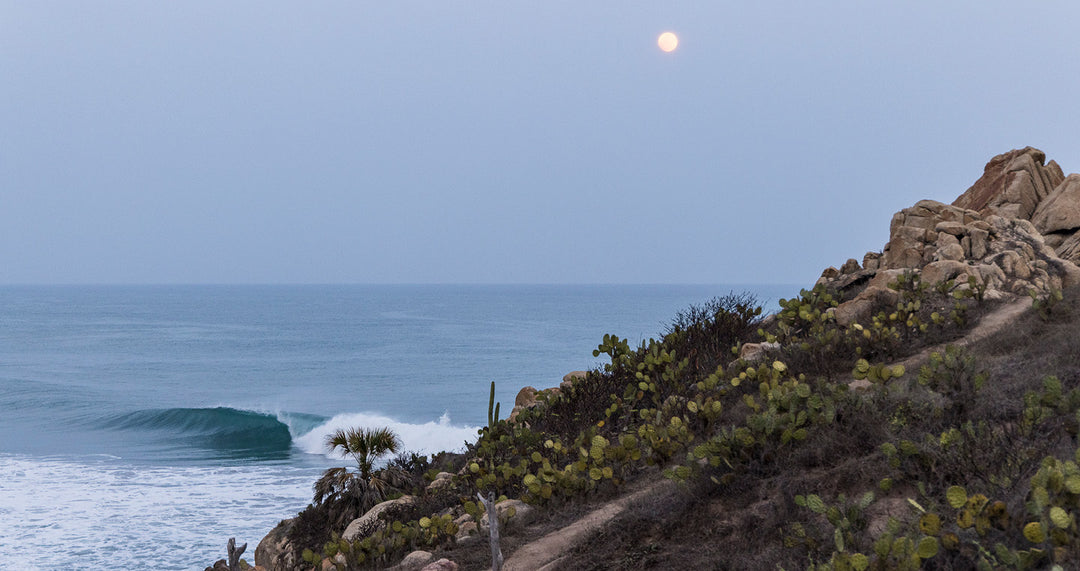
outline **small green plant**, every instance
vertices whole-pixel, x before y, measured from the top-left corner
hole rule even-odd
[[[500,403],[495,402],[495,382],[491,381],[490,388],[488,410],[488,426],[489,430],[493,430],[499,421]]]
[[[917,383],[942,395],[948,402],[945,409],[948,418],[953,418],[960,422],[969,421],[969,413],[977,393],[986,382],[987,375],[976,366],[975,358],[956,346],[948,345],[944,353],[936,352],[931,353],[929,363],[922,367],[917,377]]]
[[[872,382],[886,382],[893,378],[900,378],[906,373],[904,365],[896,365],[890,366],[880,363],[872,365],[865,359],[858,359],[852,372],[853,377],[857,380],[868,380]]]
[[[1048,292],[1042,293],[1035,289],[1028,290],[1029,295],[1032,299],[1032,306],[1037,312],[1043,321],[1048,321],[1055,308],[1063,299],[1063,294],[1060,289],[1050,288]]]

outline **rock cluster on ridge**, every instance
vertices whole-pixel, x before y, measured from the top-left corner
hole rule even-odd
[[[843,291],[864,288],[854,299],[840,305],[835,313],[838,323],[847,324],[863,319],[875,302],[890,301],[896,294],[887,285],[903,272],[918,273],[924,283],[935,284],[952,280],[956,288],[968,288],[971,279],[992,298],[1008,294],[1026,295],[1029,291],[1046,292],[1080,283],[1080,208],[1080,174],[1065,176],[1055,161],[1045,162],[1045,153],[1028,146],[996,156],[985,167],[983,175],[950,205],[924,199],[892,216],[889,241],[880,253],[868,252],[861,263],[851,258],[839,268],[827,267],[819,281]]]

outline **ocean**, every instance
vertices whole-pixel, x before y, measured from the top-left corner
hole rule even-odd
[[[462,449],[486,420],[489,385],[494,380],[504,418],[521,386],[555,387],[567,372],[592,368],[602,363],[591,354],[607,332],[637,341],[658,336],[678,311],[728,293],[752,292],[771,311],[779,298],[796,296],[799,286],[563,286],[346,285],[340,286],[3,286],[0,295],[0,569],[98,569],[143,566],[165,570],[200,569],[223,557],[228,537],[249,545],[244,557],[251,561],[259,540],[282,519],[291,517],[311,501],[311,484],[328,467],[349,464],[326,453],[321,442],[336,428],[385,425],[401,435],[406,450],[428,453]]]

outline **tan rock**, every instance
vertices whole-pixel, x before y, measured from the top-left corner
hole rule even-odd
[[[434,556],[431,552],[420,550],[411,552],[405,556],[399,564],[389,569],[395,571],[419,571],[430,563],[434,561]]]
[[[435,479],[426,487],[426,491],[431,492],[437,491],[437,490],[451,486],[452,482],[453,474],[446,472],[439,472],[435,477]]]
[[[538,514],[535,508],[518,499],[509,499],[496,503],[495,508],[499,518],[501,531],[503,529],[500,522],[507,521],[505,530],[521,526],[525,526],[535,520]],[[486,530],[488,526],[488,514],[486,513],[481,517],[480,526],[481,530]]]
[[[869,323],[875,308],[895,306],[899,299],[899,293],[887,287],[876,285],[870,285],[854,299],[841,304],[835,308],[834,316],[837,324],[846,328],[854,323]]]
[[[965,221],[974,222],[978,217],[977,213],[931,200],[923,200],[911,207],[902,210],[894,215],[890,225],[890,240],[885,246],[882,260],[879,266],[890,269],[907,268],[919,268],[934,259],[937,248],[926,245],[938,243],[942,234],[957,236],[953,232],[963,233]]]
[[[1030,271],[1027,268],[1025,260],[1014,250],[1005,250],[991,258],[992,262],[1002,269],[1003,273],[1008,277],[1020,277],[1024,279],[1030,275]],[[1025,268],[1022,270],[1018,270],[1018,268]],[[1019,273],[1024,275],[1017,275]]]
[[[935,232],[947,234],[957,237],[963,236],[966,232],[966,228],[961,222],[953,221],[944,221],[939,223],[934,227]]]
[[[1006,275],[1000,267],[994,264],[980,264],[974,268],[982,282],[986,285],[988,289],[998,289],[1002,287],[1006,280]]]
[[[430,563],[424,567],[421,571],[458,571],[459,567],[456,563],[446,558],[442,558]]]
[[[903,226],[899,226],[891,235],[890,242],[886,245],[882,261],[884,267],[889,269],[904,268],[916,268],[922,265],[923,251],[925,247],[925,230]]]
[[[780,349],[780,344],[775,342],[762,342],[760,343],[746,343],[741,346],[739,352],[739,358],[749,362],[753,362],[764,358],[768,351],[774,351]]]
[[[1040,203],[1032,217],[1031,221],[1040,233],[1045,234],[1053,232],[1070,231],[1080,228],[1080,174],[1071,174]]]
[[[985,257],[987,253],[987,246],[989,235],[989,231],[972,226],[968,231],[968,237],[970,240],[970,257],[976,259],[981,259]]]
[[[837,324],[843,327],[847,327],[859,322],[866,323],[872,314],[873,306],[873,302],[868,299],[859,299],[858,298],[839,304],[835,309],[834,316]]]
[[[407,505],[416,501],[415,497],[411,496],[403,496],[397,499],[384,501],[378,504],[373,507],[360,517],[353,520],[346,528],[341,537],[347,541],[353,541],[357,539],[365,537],[385,527],[387,523],[378,517],[386,511],[394,507]]]
[[[466,541],[478,536],[479,530],[478,524],[474,521],[469,521],[459,524],[456,536],[456,541],[461,542]]]
[[[526,407],[531,406],[537,402],[537,398],[538,390],[531,386],[526,386],[521,389],[515,398],[515,407]]]
[[[853,274],[857,272],[862,271],[858,261],[852,258],[850,258],[841,266],[840,271],[843,274]]]
[[[870,271],[875,271],[879,269],[880,265],[881,254],[876,252],[867,252],[864,256],[862,265],[865,270]]]
[[[567,390],[576,382],[582,381],[587,378],[587,371],[573,371],[564,375],[564,376],[560,386],[562,389]]]
[[[573,381],[578,379],[582,380],[587,379],[588,371],[573,371],[564,375],[563,380],[564,382]]]
[[[881,270],[877,272],[867,285],[867,289],[876,288],[888,289],[890,284],[896,282],[898,278],[909,270],[901,269],[890,269],[886,270]]]
[[[874,386],[872,382],[868,380],[864,379],[860,379],[852,381],[848,384],[849,389],[863,391],[869,390],[870,388]]]
[[[1071,236],[1070,234],[1063,232],[1053,233],[1044,235],[1044,243],[1056,250],[1062,245],[1067,238]]]
[[[960,242],[957,236],[949,233],[940,233],[936,241],[936,245],[939,249],[943,248],[947,246],[955,245],[959,245]]]
[[[894,231],[891,235],[890,244],[899,238],[903,242],[915,245],[921,245],[926,243],[928,237],[927,230],[918,227],[906,226],[901,226]]]
[[[1059,266],[1062,285],[1062,288],[1080,285],[1080,267],[1068,260],[1061,260]]]
[[[1038,205],[1062,180],[1058,177],[1059,168],[1045,166],[1045,154],[1037,149],[1027,147],[996,156],[985,166],[983,175],[964,193],[953,202],[955,206],[984,213],[992,213],[1011,218],[1029,218],[1034,212]]]
[[[953,260],[941,260],[929,264],[923,268],[921,276],[923,283],[931,285],[952,279],[963,273],[968,272],[969,266],[961,262]]]
[[[1020,296],[1026,295],[1035,287],[1030,282],[1020,279],[1014,279],[1009,287],[1009,291]]]
[[[293,569],[298,563],[291,544],[288,540],[288,536],[296,522],[295,518],[284,520],[272,529],[260,542],[256,548],[254,554],[255,565],[267,569]]]
[[[820,277],[827,279],[833,279],[841,275],[841,271],[836,268],[831,266],[824,269]]]
[[[964,250],[962,246],[958,244],[951,244],[945,247],[938,249],[936,256],[938,260],[945,260],[958,261],[964,259]]]

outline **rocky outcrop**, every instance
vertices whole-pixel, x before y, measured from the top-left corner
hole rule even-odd
[[[1055,247],[1060,246],[1080,228],[1080,174],[1071,174],[1056,188],[1041,202],[1033,215],[1031,220],[1036,229],[1045,237],[1047,243]],[[1066,256],[1061,256],[1075,262],[1080,261]]]
[[[845,325],[865,319],[876,304],[891,303],[892,293],[887,284],[905,271],[920,273],[923,283],[936,284],[953,280],[954,287],[967,287],[971,279],[992,298],[1006,293],[1025,294],[1032,289],[1044,292],[1080,283],[1080,179],[1080,175],[1065,177],[1056,162],[1045,163],[1044,152],[1028,147],[995,156],[986,166],[982,176],[950,205],[926,199],[896,213],[891,219],[889,240],[880,254],[867,252],[861,267],[850,259],[839,268],[826,268],[819,281],[842,291],[855,291],[859,294],[835,309],[836,321]]]
[[[290,532],[295,524],[295,518],[282,521],[262,539],[256,548],[254,556],[256,566],[271,570],[289,570],[296,569],[302,562],[297,559],[294,549],[288,538]]]
[[[388,500],[375,505],[360,517],[353,520],[346,528],[342,535],[342,540],[351,541],[368,536],[385,527],[386,523],[380,516],[385,512],[394,508],[411,504],[416,501],[414,496],[403,496],[393,500]]]
[[[1008,218],[1030,219],[1040,202],[1048,196],[1065,178],[1056,162],[1045,163],[1045,153],[1030,146],[996,156],[985,166],[983,175],[966,191],[954,201],[953,205],[964,209],[977,211],[981,214],[995,214]]]
[[[982,218],[977,212],[928,200],[924,200],[893,215],[890,227],[890,239],[883,251],[881,267],[885,269],[918,268],[938,259],[960,259],[970,252],[970,238],[967,251],[962,244],[961,239],[970,234],[967,226]]]

